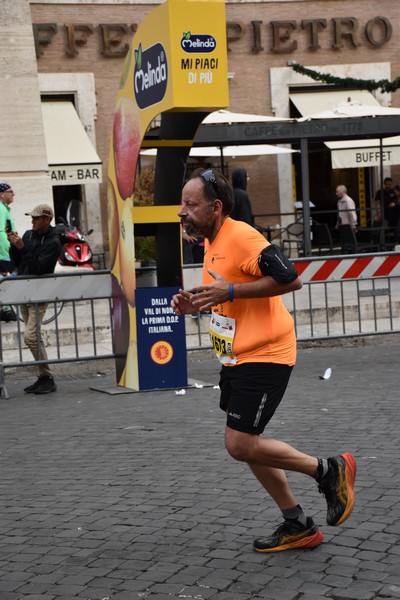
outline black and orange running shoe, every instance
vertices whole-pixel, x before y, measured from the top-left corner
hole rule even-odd
[[[265,553],[277,552],[282,551],[299,548],[300,549],[313,548],[321,544],[324,538],[323,534],[315,525],[312,519],[308,517],[305,527],[300,522],[292,520],[285,520],[276,530],[271,536],[258,538],[254,541],[253,546],[255,551]]]
[[[343,523],[350,515],[354,506],[354,483],[356,475],[356,462],[354,456],[350,453],[345,453],[336,457],[328,458],[328,472],[319,482],[318,490],[325,496],[327,504],[327,524],[333,526]]]

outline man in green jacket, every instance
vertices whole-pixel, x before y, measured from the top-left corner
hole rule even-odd
[[[10,243],[7,236],[7,229],[15,230],[14,222],[11,213],[10,205],[14,200],[14,192],[11,186],[7,183],[0,183],[0,275],[9,275],[13,270],[13,265],[9,255]],[[0,313],[0,318],[4,321],[16,321],[17,317],[13,309],[9,306],[2,306]]]

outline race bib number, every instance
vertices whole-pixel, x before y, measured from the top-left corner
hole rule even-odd
[[[216,314],[212,311],[210,321],[209,332],[212,345],[219,359],[222,364],[236,364],[237,358],[233,351],[233,344],[235,332],[235,319],[230,318]]]

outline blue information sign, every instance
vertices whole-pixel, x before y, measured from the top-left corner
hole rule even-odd
[[[176,316],[170,306],[171,297],[180,290],[171,286],[170,288],[148,288],[136,289],[136,304],[137,338],[139,381],[139,389],[144,390],[165,388],[186,387],[187,381],[186,337],[184,316]]]

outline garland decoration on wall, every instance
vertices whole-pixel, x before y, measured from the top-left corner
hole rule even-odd
[[[397,77],[392,81],[384,79],[379,81],[364,79],[357,79],[349,77],[343,78],[333,76],[329,74],[322,73],[305,67],[293,61],[289,61],[288,65],[292,67],[294,71],[301,74],[309,77],[316,81],[321,81],[325,83],[333,85],[337,87],[359,89],[371,91],[380,89],[382,93],[384,92],[388,93],[393,92],[400,88],[400,77]]]

